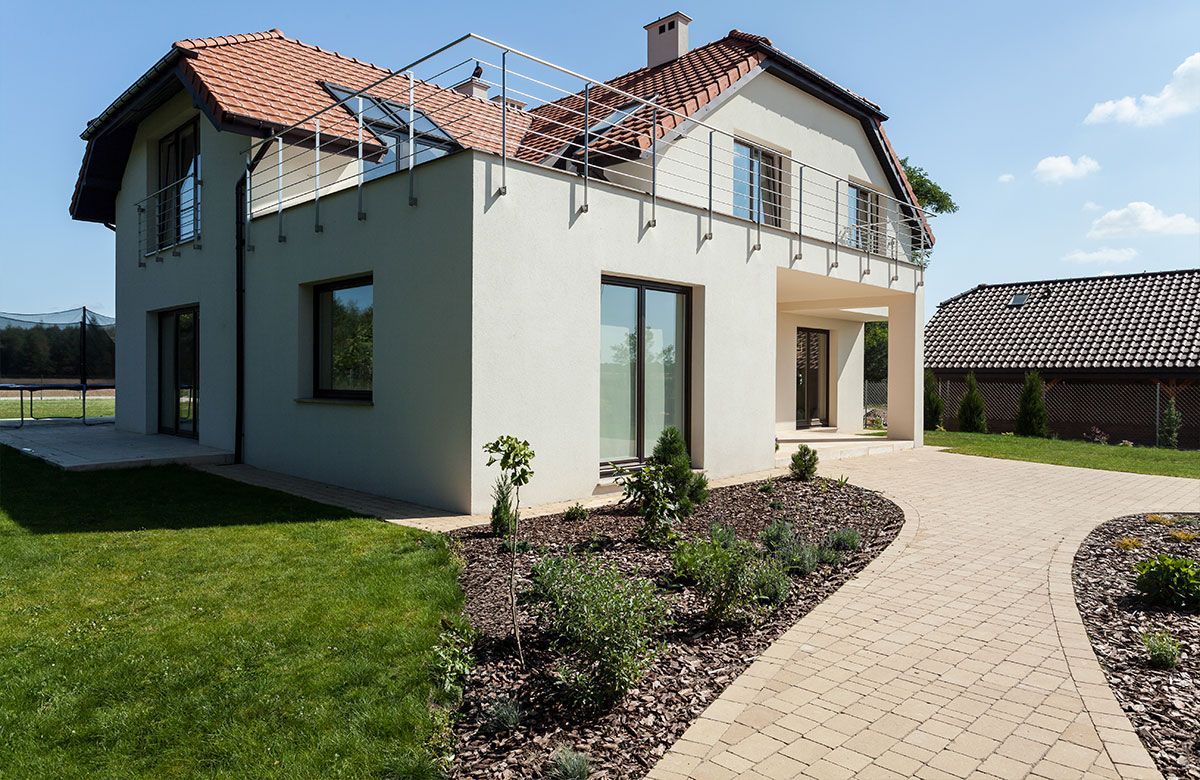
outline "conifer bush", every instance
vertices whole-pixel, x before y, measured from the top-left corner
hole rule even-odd
[[[1015,431],[1017,435],[1024,436],[1045,438],[1049,435],[1048,416],[1044,400],[1044,384],[1038,372],[1032,371],[1025,374],[1025,380],[1019,402],[1017,417],[1015,423]]]
[[[987,433],[987,424],[985,403],[973,372],[969,372],[966,378],[966,391],[960,403],[958,411],[958,424],[960,432],[975,433]]]

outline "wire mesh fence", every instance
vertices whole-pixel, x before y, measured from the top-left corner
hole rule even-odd
[[[888,400],[887,386],[887,380],[864,380],[864,406],[868,408],[879,407],[886,408]]]
[[[1095,428],[1113,444],[1125,440],[1142,445],[1157,445],[1161,440],[1163,412],[1172,393],[1183,421],[1179,436],[1179,447],[1186,449],[1200,449],[1200,386],[1169,388],[1153,382],[1104,383],[1098,382],[1058,381],[1047,385],[1045,400],[1051,432],[1059,437],[1079,439],[1095,436]],[[1014,430],[1022,384],[1018,381],[984,381],[977,382],[984,401],[990,431],[1005,432]],[[938,380],[939,393],[945,404],[944,426],[949,430],[957,430],[957,410],[965,391],[964,379],[943,379]]]

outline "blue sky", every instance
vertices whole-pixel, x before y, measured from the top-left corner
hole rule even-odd
[[[46,311],[82,305],[113,313],[113,237],[104,226],[70,221],[67,207],[84,147],[78,136],[85,123],[168,50],[175,39],[270,29],[385,66],[399,66],[469,30],[592,75],[617,75],[645,62],[644,23],[678,8],[692,15],[691,44],[708,42],[734,27],[769,36],[779,48],[883,106],[892,143],[951,192],[962,210],[937,221],[938,250],[927,280],[927,313],[942,299],[980,283],[1200,266],[1200,55],[1200,2],[887,3],[858,0],[850,13],[843,2],[763,3],[696,2],[607,2],[604,14],[577,14],[561,2],[421,4],[253,4],[208,0],[203,3],[22,3],[11,6],[0,31],[0,226],[4,240],[0,264],[0,311]]]

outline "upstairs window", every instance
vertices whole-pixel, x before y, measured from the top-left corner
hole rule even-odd
[[[369,276],[317,285],[313,289],[314,351],[314,396],[320,398],[338,398],[370,400],[372,396],[373,372],[373,278]]]
[[[156,249],[167,248],[195,239],[199,231],[199,126],[197,120],[192,120],[161,139],[158,145],[158,171],[156,195],[150,199],[148,206],[154,210]]]
[[[327,84],[325,89],[357,119],[360,96],[364,131],[385,147],[386,151],[363,162],[365,180],[372,180],[409,167],[409,107],[405,105],[365,95],[356,95],[354,90]],[[452,138],[421,110],[413,108],[413,164],[417,165],[447,155],[459,148]]]
[[[733,176],[733,212],[736,216],[774,227],[782,227],[782,199],[781,194],[782,160],[779,154],[738,141],[734,145]]]
[[[851,184],[848,186],[847,237],[847,245],[866,252],[879,253],[883,250],[883,238],[886,232],[881,216],[879,193],[862,186]]]

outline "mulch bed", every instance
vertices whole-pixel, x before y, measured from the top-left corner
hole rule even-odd
[[[1150,523],[1147,514],[1121,517],[1102,524],[1087,537],[1074,558],[1073,573],[1075,595],[1089,638],[1113,691],[1161,772],[1169,778],[1200,778],[1200,612],[1193,610],[1164,610],[1147,606],[1135,588],[1135,563],[1163,553],[1178,557],[1200,558],[1200,539],[1188,542],[1172,538],[1168,533],[1176,528],[1200,532],[1200,514],[1157,515],[1171,520],[1172,525]],[[1178,668],[1170,670],[1150,668],[1142,638],[1147,631],[1168,631],[1184,646]],[[1140,548],[1125,552],[1113,544],[1122,537],[1133,537],[1143,542]]]
[[[671,552],[647,549],[634,539],[642,519],[623,505],[593,509],[583,522],[569,523],[560,515],[522,521],[522,537],[530,541],[531,551],[518,556],[519,589],[526,587],[531,566],[543,556],[587,549],[630,574],[646,577],[658,583],[668,601],[672,622],[664,637],[666,648],[637,687],[612,709],[599,713],[583,713],[564,698],[549,671],[554,659],[527,606],[522,608],[522,637],[527,663],[524,672],[516,661],[507,588],[509,558],[485,526],[455,533],[456,547],[467,563],[462,577],[468,617],[480,636],[475,646],[477,664],[470,676],[456,727],[458,739],[454,772],[455,777],[520,778],[541,777],[549,755],[561,744],[590,755],[593,778],[642,778],[691,723],[768,645],[877,556],[896,537],[904,522],[902,509],[872,491],[823,479],[807,483],[781,477],[769,493],[760,489],[764,482],[714,489],[709,501],[677,527],[683,538],[705,537],[714,521],[732,527],[739,537],[754,540],[774,518],[792,520],[799,535],[817,543],[831,530],[850,526],[862,535],[863,546],[836,566],[823,566],[806,578],[795,578],[787,602],[759,623],[738,628],[709,626],[696,594],[671,582]],[[490,725],[489,708],[496,700],[514,695],[519,700],[524,719],[518,730],[498,731]]]

